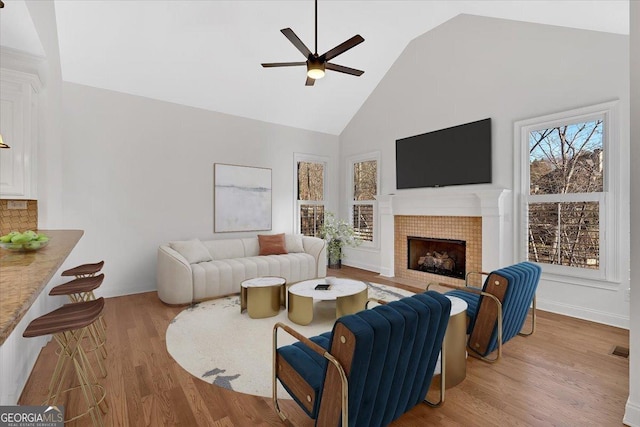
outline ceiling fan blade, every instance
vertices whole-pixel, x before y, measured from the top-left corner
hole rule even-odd
[[[307,47],[298,37],[291,28],[286,28],[281,30],[281,31],[298,50],[307,58],[313,53]]]
[[[326,63],[324,68],[331,70],[340,72],[352,75],[358,76],[363,75],[364,71],[352,68],[339,65],[330,63]]]
[[[266,68],[273,67],[280,67],[297,66],[301,66],[306,65],[306,62],[284,62],[280,63],[262,63],[261,65]]]
[[[308,77],[307,77],[306,81],[305,86],[313,86],[315,82],[315,79]]]
[[[359,35],[357,35],[328,51],[320,57],[324,57],[327,61],[341,54],[350,49],[363,42],[365,40]]]

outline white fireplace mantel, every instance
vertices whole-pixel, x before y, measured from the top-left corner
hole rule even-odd
[[[506,238],[505,234],[507,230],[511,231],[510,216],[505,210],[511,206],[510,198],[511,190],[505,189],[487,189],[471,191],[467,189],[439,189],[420,190],[413,192],[376,196],[380,218],[380,235],[381,257],[380,274],[389,277],[394,277],[394,216],[398,215],[409,216],[461,216],[482,217],[482,267],[484,271],[491,271],[511,262],[509,255],[512,251],[512,245]]]

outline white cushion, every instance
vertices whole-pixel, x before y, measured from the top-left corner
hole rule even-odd
[[[210,240],[203,243],[208,250],[212,258],[216,260],[240,258],[245,256],[244,247],[243,243],[241,239],[222,239],[220,240]]]
[[[298,235],[286,234],[285,237],[285,242],[286,248],[288,253],[299,253],[304,252],[303,242],[302,235]]]
[[[258,256],[259,254],[259,249],[260,251],[259,244],[257,236],[252,238],[244,238],[243,237],[242,242],[244,246],[244,256],[247,257]]]
[[[186,259],[189,264],[211,261],[212,257],[207,249],[199,239],[195,238],[187,241],[177,241],[169,243],[170,247],[182,255]]]

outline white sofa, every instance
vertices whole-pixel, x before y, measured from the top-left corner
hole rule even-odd
[[[265,276],[277,276],[285,278],[288,284],[326,276],[326,260],[325,241],[318,238],[293,235],[285,235],[287,254],[259,256],[260,249],[257,237],[249,238],[200,241],[196,239],[185,242],[174,242],[159,246],[157,264],[157,290],[159,298],[167,304],[186,304],[240,292],[240,283],[247,279]]]

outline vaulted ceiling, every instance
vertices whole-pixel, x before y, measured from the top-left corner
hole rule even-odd
[[[245,1],[55,0],[55,6],[63,79],[67,81],[285,125],[339,135],[410,41],[461,13],[471,14],[599,31],[628,34],[629,16],[629,0],[579,1],[510,0],[450,1],[370,1],[320,0],[318,7],[318,53],[322,53],[356,34],[363,35],[365,42],[336,58],[333,62],[366,71],[360,78],[330,71],[312,87],[305,87],[305,67],[263,69],[261,62],[303,61],[304,57],[278,30],[291,27],[310,49],[314,49],[314,1]],[[24,0],[5,0],[6,7],[0,12],[0,44],[39,55],[43,54]]]

